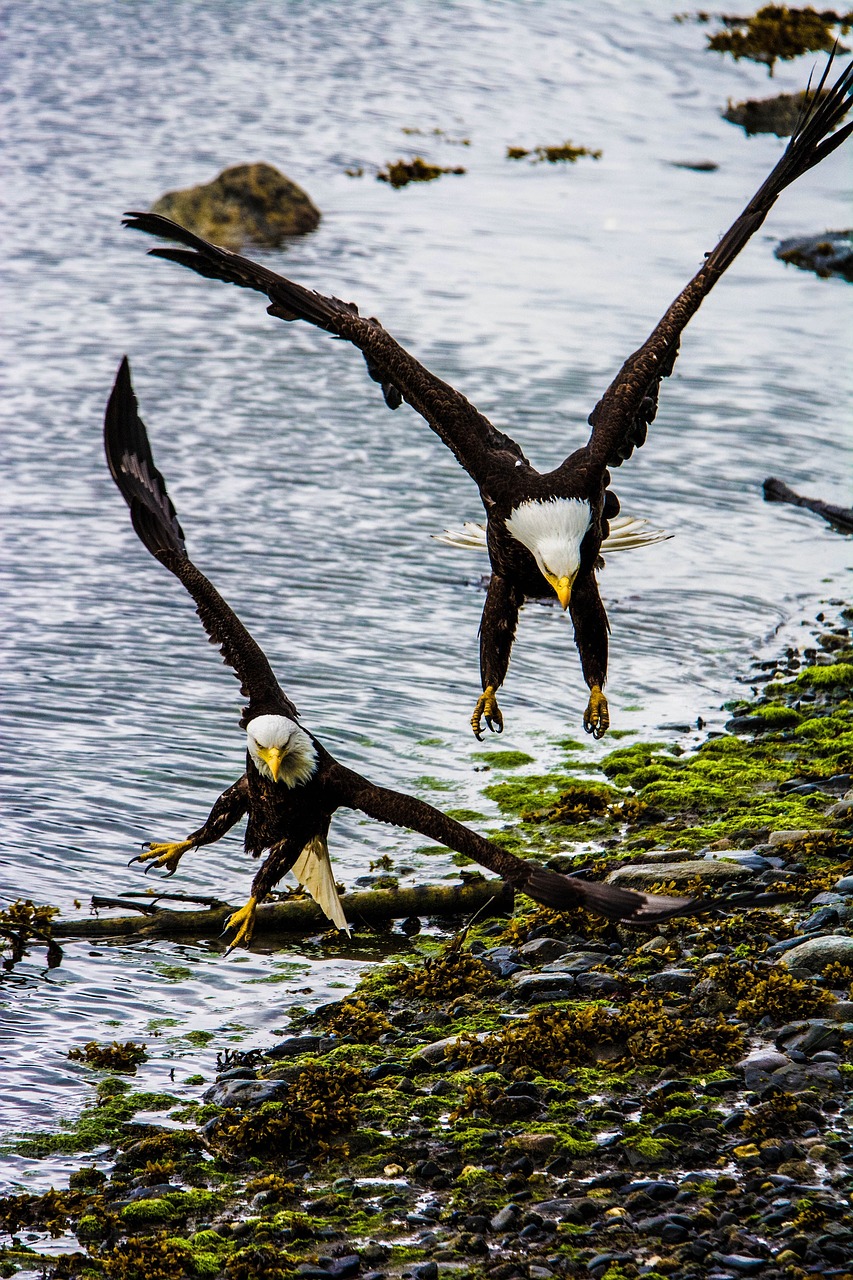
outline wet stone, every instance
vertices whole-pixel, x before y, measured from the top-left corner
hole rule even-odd
[[[289,1086],[286,1081],[277,1080],[238,1079],[221,1081],[204,1092],[203,1098],[205,1102],[218,1106],[248,1108],[259,1106],[268,1101],[279,1100],[287,1093]]]
[[[513,980],[517,995],[529,1003],[569,996],[574,992],[576,985],[574,975],[567,973],[551,973],[526,974],[519,975]]]
[[[666,969],[658,973],[649,975],[646,981],[647,988],[655,993],[688,993],[692,988],[695,978],[692,970]]]
[[[319,1048],[323,1037],[309,1035],[305,1036],[291,1037],[273,1046],[266,1051],[266,1056],[275,1059],[292,1057],[307,1053],[315,1053]]]
[[[518,955],[525,963],[537,965],[548,964],[565,956],[570,950],[569,945],[557,939],[542,937],[523,944],[518,950]]]
[[[812,972],[819,972],[832,962],[847,966],[853,964],[853,938],[847,935],[831,934],[807,940],[783,953],[782,962],[789,967],[802,968]]]
[[[624,984],[617,978],[607,973],[580,973],[576,980],[576,986],[579,993],[594,998],[615,995],[622,989]]]

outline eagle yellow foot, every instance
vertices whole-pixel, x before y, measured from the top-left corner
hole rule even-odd
[[[602,738],[609,727],[610,719],[607,701],[599,686],[595,685],[591,690],[588,705],[584,713],[584,727],[586,732],[591,734],[597,739]]]
[[[503,730],[503,718],[496,699],[494,686],[489,685],[484,691],[479,698],[470,722],[475,736],[481,741],[483,737],[482,730],[482,720],[484,719],[490,731],[500,734]]]
[[[231,931],[236,930],[226,954],[230,954],[237,946],[247,946],[251,940],[254,930],[257,899],[253,895],[244,906],[232,914],[227,921],[222,935],[223,937]]]
[[[166,868],[168,876],[172,876],[176,872],[181,857],[195,846],[192,841],[187,840],[182,842],[172,843],[159,843],[151,842],[145,846],[143,852],[131,860],[130,865],[136,862],[149,863],[144,869],[146,873],[155,868]]]

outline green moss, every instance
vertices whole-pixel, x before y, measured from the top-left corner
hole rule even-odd
[[[534,758],[521,750],[508,750],[473,752],[473,758],[485,762],[494,768],[503,769],[511,769],[534,763]]]
[[[194,1030],[185,1034],[183,1038],[193,1044],[200,1047],[205,1047],[215,1038],[213,1032],[200,1030]]]
[[[10,1148],[17,1153],[37,1158],[57,1152],[72,1153],[90,1150],[97,1146],[114,1144],[122,1134],[124,1125],[138,1111],[166,1111],[179,1102],[173,1095],[141,1092],[112,1097],[93,1107],[85,1108],[76,1123],[65,1132],[51,1133],[26,1133]]]

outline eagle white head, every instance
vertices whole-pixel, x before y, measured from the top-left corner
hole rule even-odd
[[[509,533],[532,553],[541,572],[556,594],[564,611],[568,607],[573,584],[580,567],[580,546],[592,520],[592,511],[588,502],[581,499],[554,498],[543,500],[530,500],[522,503],[512,511],[505,524]]]
[[[247,726],[247,750],[258,771],[264,778],[291,788],[304,784],[312,777],[317,767],[317,753],[309,736],[294,720],[281,715],[266,714],[253,718]]]

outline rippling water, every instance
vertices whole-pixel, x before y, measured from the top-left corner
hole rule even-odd
[[[13,306],[4,366],[2,474],[2,892],[75,908],[74,901],[141,885],[127,861],[145,839],[183,836],[243,767],[235,684],[202,637],[188,598],[138,544],[101,456],[102,411],[120,354],[129,352],[145,419],[195,557],[252,629],[308,723],[343,759],[377,779],[431,796],[428,776],[445,783],[440,799],[488,814],[467,723],[476,693],[480,562],[430,541],[430,533],[481,513],[474,486],[411,410],[388,414],[357,353],[325,335],[267,318],[260,300],[144,257],[148,241],[120,229],[121,210],[148,206],[162,191],[211,178],[226,164],[264,158],[304,185],[323,211],[321,228],[269,262],[317,288],[355,300],[511,434],[544,471],[585,439],[585,417],[625,355],[637,345],[776,160],[784,144],[770,137],[747,138],[718,115],[725,101],[801,87],[808,61],[767,74],[704,52],[705,30],[672,22],[670,4],[468,3],[149,1],[7,7],[4,257]],[[613,559],[601,581],[613,627],[609,696],[615,725],[649,732],[662,722],[714,715],[757,649],[827,596],[849,596],[849,544],[807,514],[762,503],[759,482],[770,473],[832,501],[849,502],[850,294],[845,285],[783,268],[771,249],[784,236],[848,225],[844,158],[837,155],[795,185],[691,325],[647,446],[617,476],[622,506],[672,531],[673,542]],[[65,1059],[68,1046],[91,1039],[147,1038],[155,1054],[145,1074],[161,1088],[164,1068],[211,1071],[210,1052],[182,1038],[189,1029],[260,1039],[287,1025],[287,1010],[352,983],[359,961],[320,959],[308,950],[223,957],[212,947],[70,943],[63,968],[45,976],[35,957],[4,982],[0,1013],[7,1087],[0,1092],[0,1130],[55,1123],[80,1109],[86,1072]],[[509,726],[502,742],[550,760],[552,738],[578,733],[585,696],[570,631],[558,610],[527,609],[502,702]],[[416,854],[422,839],[340,815],[333,830],[336,865],[350,883],[380,851],[394,852],[418,880],[451,873],[451,863]],[[252,872],[236,836],[186,860],[170,887],[242,900]],[[372,180],[376,165],[416,152],[469,173],[398,191]],[[507,162],[506,145],[553,144],[569,138],[605,154],[569,167]],[[708,158],[720,166],[709,174],[671,165]],[[9,1163],[12,1183],[31,1176],[25,1162]]]

